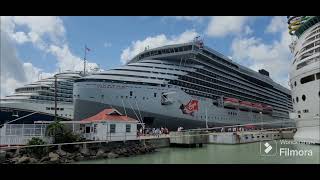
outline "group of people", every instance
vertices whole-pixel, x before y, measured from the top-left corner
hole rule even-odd
[[[162,128],[143,128],[141,127],[138,132],[138,136],[147,135],[157,136],[158,137],[162,135],[166,135],[170,133],[169,132],[168,128],[164,127],[166,128],[160,127]]]

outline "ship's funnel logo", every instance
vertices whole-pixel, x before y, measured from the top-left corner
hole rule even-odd
[[[181,104],[180,108],[184,114],[188,114],[193,116],[195,111],[198,111],[199,107],[198,102],[198,100],[190,100],[187,105]]]

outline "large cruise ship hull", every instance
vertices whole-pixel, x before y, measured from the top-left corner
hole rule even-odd
[[[6,101],[2,100],[0,106],[0,124],[11,122],[15,124],[30,124],[36,121],[53,121],[55,116],[54,111],[54,103],[33,101],[31,100],[27,100],[23,102],[17,101],[10,101],[6,100]],[[57,112],[58,117],[65,120],[69,120],[73,119],[73,103],[66,103],[62,104],[58,103],[59,110]]]
[[[297,119],[296,122],[297,127],[297,131],[294,136],[294,139],[297,141],[301,142],[305,142],[313,144],[320,144],[320,120],[319,118],[316,118],[312,119]]]
[[[260,123],[264,122],[263,128],[276,127],[281,127],[294,126],[294,124],[286,123],[282,123],[272,124],[272,122],[286,120],[284,119],[278,119],[267,114],[262,114],[246,111],[242,111],[238,109],[229,109],[213,105],[212,100],[205,98],[201,98],[187,94],[178,88],[167,88],[153,87],[125,84],[127,85],[112,83],[90,83],[80,82],[75,84],[74,90],[74,94],[79,95],[74,101],[75,105],[74,110],[74,114],[75,120],[81,120],[92,116],[107,108],[115,108],[122,113],[139,120],[149,127],[167,127],[176,130],[177,127],[181,126],[187,129],[194,128],[205,128],[206,124],[210,127],[217,127],[229,125],[252,124]],[[198,110],[193,112],[193,114],[183,113],[180,108],[182,103],[185,105],[192,100],[198,101]],[[162,104],[160,94],[164,92],[174,92],[167,98],[173,100],[168,104]],[[94,88],[96,87],[116,87],[114,88]],[[116,88],[123,86],[125,88]],[[132,96],[130,96],[130,91],[132,92]],[[157,93],[156,97],[153,96]]]

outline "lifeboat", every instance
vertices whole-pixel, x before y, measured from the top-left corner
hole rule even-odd
[[[252,111],[261,112],[263,111],[263,107],[262,104],[258,103],[252,103]]]
[[[273,107],[272,106],[263,104],[263,106],[262,104],[263,108],[262,112],[267,113],[272,113],[273,109]]]
[[[252,103],[247,101],[241,101],[240,104],[239,109],[243,109],[248,110],[252,108]]]
[[[239,105],[239,100],[235,98],[225,98],[224,101],[224,106],[227,107],[238,107]]]

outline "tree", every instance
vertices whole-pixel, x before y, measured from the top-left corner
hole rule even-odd
[[[47,148],[45,147],[30,147],[26,149],[26,152],[31,155],[32,154],[33,154],[39,158],[40,157],[41,157],[47,153]],[[28,141],[27,145],[29,146],[36,145],[42,145],[46,144],[46,142],[42,140],[43,139],[37,137],[33,137],[32,139]]]
[[[60,142],[66,130],[65,126],[63,126],[65,125],[60,123],[60,120],[55,120],[53,123],[49,124],[46,130],[47,137],[48,136],[53,137],[54,141],[54,143],[62,143]]]
[[[67,129],[67,128],[64,124],[60,123],[60,120],[57,120],[55,121],[49,125],[48,125],[46,133],[47,131],[46,135],[54,138],[54,143],[67,143],[76,142],[80,140],[80,136],[73,133],[71,130]]]

